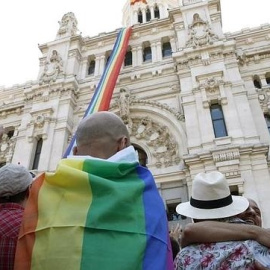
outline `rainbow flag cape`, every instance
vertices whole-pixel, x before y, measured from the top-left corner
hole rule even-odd
[[[121,67],[125,57],[132,29],[131,26],[127,28],[122,28],[119,32],[111,54],[108,62],[105,68],[102,76],[92,98],[88,107],[83,117],[85,117],[95,112],[100,111],[108,111],[111,99]],[[76,134],[72,139],[63,157],[65,158],[72,153],[72,149],[76,144]]]
[[[142,2],[146,4],[147,4],[147,1],[145,0],[130,0],[130,4],[133,5],[138,2]]]
[[[149,170],[141,166],[137,162],[127,163],[95,159],[82,159],[65,159],[61,160],[55,173],[44,173],[34,181],[26,207],[17,247],[14,270],[139,270],[172,270],[173,266],[166,213],[163,202],[156,187],[153,177]]]

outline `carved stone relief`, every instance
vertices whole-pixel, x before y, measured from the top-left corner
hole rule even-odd
[[[40,77],[39,84],[49,84],[56,81],[57,77],[62,74],[63,74],[63,62],[61,57],[57,51],[58,50],[53,50],[50,58],[48,62],[47,60],[45,64],[44,70]]]
[[[210,77],[208,78],[204,81],[200,83],[199,87],[203,88],[210,93],[214,93],[219,91],[219,85],[223,83],[224,83],[223,80],[218,79],[214,77]]]
[[[237,58],[239,64],[242,66],[248,62],[248,60],[244,51],[240,48],[238,48],[235,53],[236,54],[236,58]]]
[[[117,101],[110,107],[119,109],[119,114],[120,116],[128,127],[130,131],[131,137],[134,136],[138,140],[143,140],[146,145],[150,148],[154,158],[155,158],[155,164],[157,168],[166,167],[172,166],[180,163],[180,159],[178,150],[178,146],[171,134],[167,126],[158,123],[148,116],[142,117],[143,118],[135,117],[131,117],[130,108],[131,105],[138,104],[152,105],[153,106],[158,107],[164,110],[170,110],[170,113],[174,114],[178,120],[183,120],[183,115],[177,113],[172,109],[165,105],[152,101],[141,100],[137,100],[133,97],[131,95],[128,90],[124,89],[120,89],[119,98],[115,100]]]
[[[258,94],[258,99],[260,103],[262,110],[265,113],[269,113],[270,111],[270,88],[265,88],[263,89],[256,89],[256,90]]]
[[[15,137],[13,137],[9,138],[7,134],[3,134],[2,139],[0,143],[0,162],[10,163],[12,159],[14,151],[15,143]]]
[[[28,142],[32,142],[34,137],[35,138],[41,136],[43,140],[46,140],[48,136],[49,126],[50,122],[55,121],[55,120],[52,116],[53,110],[50,108],[44,110],[33,112],[31,113],[32,117],[31,121],[28,123],[27,128],[27,132]]]
[[[77,25],[78,23],[76,18],[73,12],[68,12],[70,13],[66,13],[62,18],[61,22],[59,22],[60,27],[57,33],[57,37],[59,38],[65,36],[73,36],[77,34],[78,30]]]
[[[137,140],[143,140],[148,146],[151,150],[155,159],[155,164],[156,168],[167,167],[180,164],[180,159],[177,145],[169,131],[167,126],[159,124],[149,117],[142,118],[131,118],[132,124],[131,139],[133,135]]]
[[[201,19],[198,13],[193,14],[193,21],[191,25],[189,25],[189,38],[186,44],[187,47],[191,47],[195,48],[201,46],[213,44],[214,41],[218,40],[218,36],[213,32],[209,24],[209,22],[207,22]]]

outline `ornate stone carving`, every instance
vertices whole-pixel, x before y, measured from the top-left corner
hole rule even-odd
[[[49,84],[56,81],[57,77],[61,74],[63,74],[63,62],[61,57],[57,51],[58,50],[53,50],[50,58],[48,62],[47,60],[45,64],[44,70],[40,77],[39,84]]]
[[[162,104],[158,102],[149,100],[145,100],[137,99],[133,96],[131,96],[129,92],[127,90],[124,89],[120,90],[120,94],[118,99],[111,105],[111,109],[117,108],[117,106],[120,110],[120,106],[124,107],[121,109],[123,114],[129,114],[130,107],[133,105],[142,104],[146,105],[144,106],[149,106],[159,108],[159,109],[167,111],[173,115],[180,121],[185,121],[184,115],[181,112],[177,111],[169,106],[165,104]],[[122,100],[122,101],[119,100],[123,99]],[[122,104],[122,105],[119,104],[123,103]]]
[[[77,34],[78,30],[77,25],[78,23],[76,18],[73,12],[68,12],[70,13],[66,13],[62,18],[61,22],[59,22],[60,27],[57,33],[57,38],[60,38],[64,36],[73,36]]]
[[[3,162],[9,163],[11,162],[14,151],[15,143],[15,138],[13,137],[9,138],[7,134],[3,134],[2,139],[0,142],[0,158],[1,164],[3,160]]]
[[[223,80],[218,80],[218,79],[214,77],[209,77],[211,78],[207,78],[204,82],[200,83],[200,87],[204,88],[207,91],[211,93],[216,93],[214,92],[218,91],[219,87],[220,84],[224,83]]]
[[[143,140],[149,147],[152,150],[153,156],[155,159],[155,165],[157,168],[166,167],[172,166],[180,163],[180,159],[177,145],[171,135],[167,127],[168,126],[161,125],[155,122],[150,117],[146,117],[142,118],[132,118],[132,123],[133,123],[131,132],[131,136],[133,136],[138,140]]]
[[[130,94],[127,90],[122,88],[121,90],[120,88],[120,95],[118,101],[120,112],[120,116],[126,125],[127,124],[130,122],[130,111],[129,107],[130,103]]]
[[[221,152],[215,153],[213,153],[213,160],[216,162],[231,161],[229,160],[239,159],[240,157],[240,153],[238,149],[236,149],[234,150]]]
[[[193,14],[193,21],[191,25],[189,25],[189,38],[186,44],[187,47],[191,47],[195,48],[201,46],[212,44],[213,44],[214,41],[218,40],[218,36],[213,32],[209,24],[209,22],[205,22],[205,21],[201,19],[198,13]]]
[[[52,108],[49,108],[38,111],[34,111],[29,113],[32,115],[32,119],[30,121],[27,125],[27,132],[28,142],[32,142],[34,138],[40,136],[44,140],[46,140],[48,135],[49,129],[49,124],[56,119],[52,117],[53,110]]]
[[[258,99],[260,103],[262,109],[264,113],[269,113],[270,109],[270,87],[265,88],[261,89],[256,89],[256,90],[258,94]]]
[[[238,49],[237,49],[235,53],[236,55],[236,57],[240,65],[245,65],[243,64],[247,63],[247,58],[245,52],[240,48]]]

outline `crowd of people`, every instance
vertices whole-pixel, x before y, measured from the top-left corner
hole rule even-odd
[[[177,205],[176,212],[194,220],[183,228],[178,224],[170,232],[165,208],[151,172],[139,164],[135,149],[131,145],[128,131],[122,120],[111,112],[97,112],[82,120],[76,133],[76,145],[73,150],[73,154],[66,159],[60,161],[55,173],[44,173],[36,178],[22,165],[8,164],[0,168],[0,270],[26,270],[31,269],[48,270],[105,269],[126,270],[235,269],[270,269],[270,230],[262,227],[262,219],[260,209],[255,201],[241,196],[232,196],[225,176],[217,171],[198,174],[194,176],[190,201]],[[69,246],[65,246],[62,235],[68,239]],[[5,129],[0,126],[0,141]],[[77,219],[84,220],[78,224]]]

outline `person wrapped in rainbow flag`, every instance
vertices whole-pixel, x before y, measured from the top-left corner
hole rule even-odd
[[[74,148],[73,155],[61,160],[55,173],[43,173],[34,181],[26,207],[17,247],[14,270],[50,270],[54,269],[61,270],[126,270],[173,270],[172,254],[165,207],[157,189],[151,171],[139,165],[137,155],[130,143],[128,131],[121,119],[113,113],[103,111],[95,113],[83,119],[79,125],[76,135],[77,144]]]

